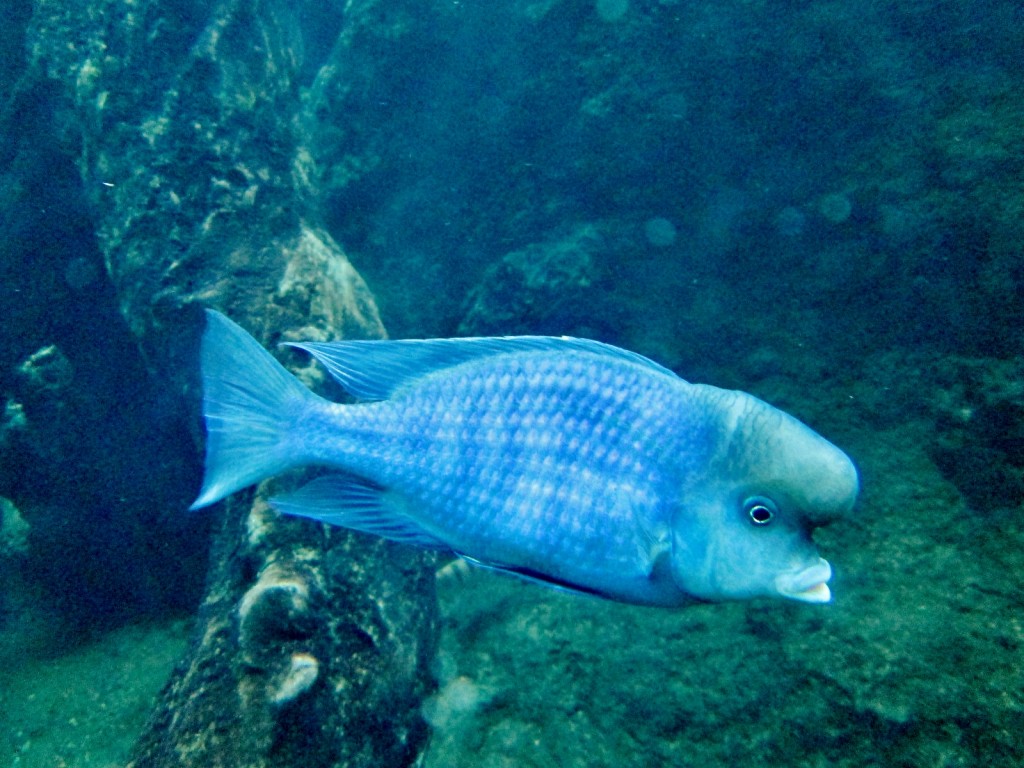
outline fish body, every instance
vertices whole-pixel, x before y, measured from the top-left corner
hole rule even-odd
[[[310,392],[239,326],[209,310],[201,353],[207,445],[205,482],[193,508],[208,505],[239,489],[291,467],[317,464],[335,471],[273,502],[279,510],[421,546],[450,550],[479,565],[566,589],[633,603],[673,606],[693,601],[782,596],[818,603],[829,599],[830,566],[818,556],[810,537],[811,528],[849,513],[859,488],[855,468],[843,453],[801,423],[748,394],[688,382],[640,355],[588,340],[540,337],[301,343],[359,402],[333,403]]]

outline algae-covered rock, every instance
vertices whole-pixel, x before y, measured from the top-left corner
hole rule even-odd
[[[420,554],[281,518],[265,504],[266,492],[242,494],[213,511],[190,516],[184,511],[198,484],[200,441],[196,347],[204,306],[215,306],[235,317],[269,345],[291,332],[317,338],[383,336],[374,300],[335,239],[324,229],[316,202],[318,180],[306,174],[301,89],[328,61],[333,40],[324,40],[324,21],[342,16],[311,11],[304,16],[293,4],[232,2],[205,7],[147,1],[125,5],[37,0],[24,31],[28,60],[17,90],[53,128],[51,151],[81,176],[70,198],[83,200],[95,261],[70,254],[53,272],[53,285],[74,297],[96,293],[97,318],[106,318],[133,363],[131,379],[86,363],[95,342],[87,338],[57,351],[32,356],[8,412],[22,412],[25,429],[7,433],[47,451],[45,464],[79,467],[69,445],[91,427],[73,395],[82,392],[106,405],[120,399],[129,423],[174,436],[155,454],[177,470],[149,480],[150,504],[164,519],[207,520],[216,515],[205,593],[188,653],[169,682],[133,754],[134,766],[408,765],[414,763],[427,735],[418,707],[430,684],[426,670],[434,639],[433,587]],[[33,546],[46,551],[63,540],[58,514],[102,533],[75,495],[55,505],[43,493],[33,512]],[[114,451],[99,467],[100,477],[143,477]],[[47,408],[58,414],[65,441],[48,440],[42,415]],[[130,387],[140,388],[147,409],[124,409]],[[191,548],[201,559],[207,547],[200,538]],[[157,548],[160,531],[152,531],[149,545]],[[143,557],[125,557],[122,562],[146,564]]]

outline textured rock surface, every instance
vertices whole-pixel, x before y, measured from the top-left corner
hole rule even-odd
[[[198,400],[193,357],[203,306],[219,306],[269,344],[289,333],[316,338],[383,335],[375,304],[359,276],[322,226],[303,164],[302,137],[296,130],[301,91],[320,65],[318,12],[284,3],[40,2],[35,2],[24,37],[30,60],[18,96],[35,107],[55,123],[56,154],[77,164],[102,269],[68,258],[63,280],[72,292],[99,282],[114,300],[149,370],[169,393],[187,392],[194,410]],[[417,709],[430,681],[425,671],[434,647],[433,586],[420,554],[300,522],[282,520],[266,506],[263,489],[227,502],[213,536],[210,571],[189,654],[178,667],[134,753],[134,766],[408,765],[415,761],[427,735]],[[28,397],[11,404],[14,435],[19,407],[29,416],[68,403],[72,366],[57,347],[47,346],[27,357],[21,374]],[[65,445],[30,429],[24,441],[70,462]],[[183,515],[195,465],[180,487],[172,513]],[[73,407],[58,431],[69,439],[82,426]],[[174,403],[179,425],[188,422]]]

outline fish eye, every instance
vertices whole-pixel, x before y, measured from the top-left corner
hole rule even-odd
[[[764,526],[769,524],[774,518],[777,512],[775,504],[769,499],[762,497],[754,497],[747,499],[744,503],[744,508],[752,523],[758,526]]]

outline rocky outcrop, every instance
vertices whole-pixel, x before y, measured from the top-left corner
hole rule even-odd
[[[15,103],[30,104],[51,124],[56,156],[75,161],[96,248],[96,259],[66,259],[60,274],[72,291],[105,286],[146,366],[175,403],[167,407],[179,424],[194,424],[198,446],[198,391],[194,357],[203,306],[219,307],[269,344],[292,333],[303,338],[378,337],[384,333],[373,298],[345,255],[321,224],[300,131],[301,91],[323,63],[324,11],[287,2],[164,3],[151,0],[129,3],[37,1],[24,35],[30,61],[17,86]],[[424,576],[422,555],[378,541],[279,517],[267,507],[264,488],[224,503],[215,528],[209,575],[190,652],[177,668],[135,750],[133,766],[277,766],[292,765],[399,766],[415,762],[427,735],[417,707],[427,691],[435,631],[433,580]],[[44,348],[27,358],[27,373],[72,371],[58,348]],[[174,396],[184,392],[191,412],[184,415]],[[117,389],[116,370],[101,385]],[[32,141],[23,140],[24,157],[32,157]],[[183,504],[162,514],[186,515]],[[194,489],[178,489],[179,504]]]

